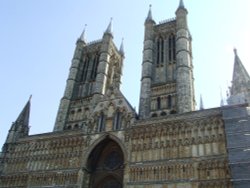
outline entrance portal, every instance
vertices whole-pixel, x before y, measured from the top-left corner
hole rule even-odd
[[[122,188],[123,183],[124,165],[124,158],[123,153],[120,147],[116,142],[109,138],[107,138],[100,143],[99,143],[91,153],[88,159],[88,169],[90,172],[90,183],[89,187],[94,188]]]

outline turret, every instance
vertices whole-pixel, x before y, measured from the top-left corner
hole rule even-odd
[[[183,113],[191,111],[195,109],[195,99],[194,95],[193,76],[192,54],[191,53],[191,39],[190,34],[188,29],[187,18],[188,11],[187,11],[182,0],[180,0],[180,3],[178,8],[176,12],[176,63],[176,69],[177,73],[176,73],[177,107],[177,112],[179,113]]]
[[[104,95],[106,91],[107,87],[108,78],[111,54],[111,47],[113,42],[112,23],[112,17],[106,30],[103,35],[101,48],[100,52],[99,65],[98,67],[96,80],[95,87],[95,91],[94,89],[95,94],[100,95],[98,94]]]
[[[59,108],[56,119],[56,122],[54,127],[54,131],[64,130],[63,129],[63,128],[65,124],[70,103],[70,100],[73,98],[74,92],[76,85],[76,81],[79,68],[81,61],[81,60],[83,49],[86,45],[85,34],[86,25],[82,33],[78,39],[76,43],[76,46],[70,69],[69,75],[67,80],[66,87],[65,89],[63,98],[61,100]]]
[[[31,98],[30,98],[19,115],[15,122],[13,122],[8,134],[6,140],[5,144],[11,143],[15,143],[18,139],[23,137],[28,136],[29,132],[29,123],[30,109],[31,101],[30,103]]]
[[[154,54],[154,28],[155,22],[152,17],[151,6],[150,4],[150,6],[147,18],[146,18],[144,26],[145,26],[144,39],[143,59],[142,66],[141,87],[140,96],[139,113],[139,117],[143,119],[149,116],[150,110],[150,95],[152,79],[153,56]]]

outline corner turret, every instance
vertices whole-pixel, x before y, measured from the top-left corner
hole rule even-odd
[[[143,118],[149,117],[150,109],[150,105],[151,101],[150,100],[150,96],[152,80],[152,69],[153,65],[154,49],[154,27],[155,23],[153,19],[152,18],[151,6],[150,4],[148,15],[145,21],[144,43],[143,56],[142,69],[141,84],[140,99],[139,110],[139,114],[140,118],[145,119]]]
[[[194,82],[193,73],[192,55],[191,50],[191,39],[190,34],[188,29],[187,18],[188,11],[187,10],[184,6],[183,0],[180,0],[180,3],[178,8],[176,12],[176,30],[177,28],[176,35],[176,67],[177,73],[176,77],[177,93],[177,112],[179,113],[183,113],[187,112],[192,111],[195,109],[195,104],[194,89],[193,80]]]

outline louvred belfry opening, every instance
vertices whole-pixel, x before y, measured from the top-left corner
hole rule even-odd
[[[90,183],[89,187],[94,188],[122,188],[123,183],[124,165],[124,158],[123,153],[120,147],[116,142],[109,138],[107,138],[100,143],[99,143],[91,153],[88,159],[88,168],[90,172]]]

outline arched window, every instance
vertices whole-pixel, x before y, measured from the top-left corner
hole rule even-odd
[[[117,130],[121,129],[122,121],[122,113],[118,111],[117,111],[114,117],[113,122],[113,130]]]
[[[158,38],[157,43],[157,66],[159,64],[160,58],[160,43]]]
[[[98,132],[104,131],[105,129],[105,117],[103,112],[101,112],[101,113],[98,120]]]
[[[157,97],[157,110],[161,109],[161,98],[159,97]]]
[[[175,35],[173,34],[171,34],[168,39],[168,53],[169,51],[168,57],[169,61],[175,61],[176,59],[176,48]]]
[[[100,55],[96,54],[94,59],[91,73],[91,79],[94,80],[95,80],[97,73],[98,66],[99,62],[99,56]]]
[[[161,37],[161,50],[160,48],[161,52],[161,63],[165,62],[164,61],[164,41]]]
[[[157,59],[156,57],[157,61],[156,60],[157,64],[157,65],[164,62],[164,39],[161,37],[160,36],[157,40]]]
[[[171,95],[168,95],[167,102],[167,107],[170,109],[172,106],[172,99]]]
[[[124,170],[125,166],[124,159],[124,155],[120,146],[114,141],[108,138],[106,138],[95,147],[88,157],[87,165],[86,168],[88,171],[88,178],[89,186],[87,187],[98,188],[122,188],[123,182]]]
[[[85,82],[87,78],[88,69],[89,63],[89,58],[86,58],[83,64],[83,68],[82,73],[81,82]]]

